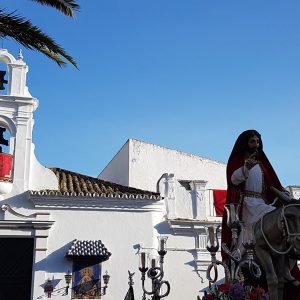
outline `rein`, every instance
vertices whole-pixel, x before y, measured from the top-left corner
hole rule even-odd
[[[287,239],[289,239],[289,237],[296,236],[300,236],[300,233],[292,233],[290,232],[287,219],[285,215],[285,209],[291,206],[300,206],[300,204],[289,204],[287,205],[282,207],[281,216],[281,222],[285,223],[282,225],[284,226],[283,230],[286,230],[287,234]],[[293,246],[294,245],[290,245],[290,246],[287,250],[283,251],[276,250],[270,243],[267,238],[263,230],[263,223],[264,215],[261,219],[260,225],[262,234],[265,240],[265,241],[272,251],[273,251],[278,254],[286,254],[292,250]]]

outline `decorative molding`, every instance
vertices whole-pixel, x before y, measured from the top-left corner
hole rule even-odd
[[[14,56],[9,53],[7,49],[0,49],[0,61],[5,63],[8,64],[16,63],[16,60]]]
[[[8,204],[4,204],[1,206],[1,210],[22,219],[28,219],[26,220],[15,220],[7,219],[7,217],[5,214],[5,220],[0,220],[0,229],[11,229],[32,230],[32,229],[36,230],[36,234],[34,235],[41,237],[47,237],[49,232],[44,232],[45,231],[51,228],[55,221],[50,221],[49,218],[50,214],[47,212],[38,212],[28,215],[24,215],[19,213]],[[43,232],[37,232],[39,230]]]
[[[7,204],[3,204],[1,207],[2,212],[3,211],[7,211],[16,216],[22,218],[26,219],[31,218],[35,218],[40,215],[47,215],[49,216],[50,214],[46,212],[39,212],[28,215],[27,216],[19,213],[14,210],[11,206]]]
[[[204,193],[206,185],[208,181],[204,180],[191,180],[189,184],[192,191],[193,190],[198,191],[203,191]]]
[[[192,207],[193,220],[194,219],[206,219],[206,205],[207,205],[204,193],[205,193],[205,189],[207,182],[206,180],[194,180],[190,182],[191,193]]]
[[[167,221],[169,225],[171,230],[173,231],[174,235],[189,235],[187,236],[194,235],[199,235],[205,233],[208,226],[217,226],[221,225],[221,220],[222,218],[219,220],[203,221],[190,219],[192,220],[184,219],[168,219]]]
[[[159,197],[144,195],[121,195],[115,196],[103,194],[95,194],[88,196],[81,193],[73,195],[73,193],[65,193],[63,194],[59,192],[35,192],[29,191],[28,196],[29,200],[33,203],[36,208],[59,208],[90,209],[100,210],[141,211],[162,211],[164,206],[164,202],[158,200]]]
[[[74,198],[75,197],[87,199],[85,198],[106,198],[113,199],[111,198],[120,199],[133,199],[150,200],[154,200],[158,201],[162,199],[162,197],[160,196],[141,194],[118,194],[94,193],[86,192],[88,193],[78,192],[80,193],[72,192],[63,192],[63,193],[57,190],[44,190],[40,191],[28,191],[29,195],[36,196],[40,196],[63,197],[65,198],[70,197]]]
[[[175,187],[175,177],[173,173],[167,174],[169,173],[164,173],[166,174],[163,174],[158,183],[159,191],[160,195],[165,199],[165,205],[166,212],[165,212],[169,219],[170,218],[175,218],[177,214],[176,209]]]
[[[22,230],[26,229],[47,230],[51,228],[51,227],[54,223],[54,221],[40,221],[34,220],[30,221],[10,220],[1,220],[0,223],[0,229],[22,229]]]

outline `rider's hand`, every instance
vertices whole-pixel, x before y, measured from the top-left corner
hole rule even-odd
[[[256,158],[256,153],[254,153],[248,157],[245,161],[245,167],[249,170],[258,163],[258,162]]]
[[[289,197],[291,201],[293,198],[293,196],[288,190],[284,189],[283,188],[282,193],[283,193],[288,197]]]

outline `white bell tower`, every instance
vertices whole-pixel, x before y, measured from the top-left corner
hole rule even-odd
[[[7,87],[0,96],[0,130],[10,134],[8,141],[8,148],[7,153],[0,153],[0,200],[5,199],[29,190],[58,189],[58,182],[53,172],[39,164],[34,155],[34,145],[32,142],[32,134],[34,122],[33,114],[38,106],[38,100],[31,96],[26,85],[26,76],[28,71],[28,67],[24,61],[20,50],[17,59],[13,56],[5,49],[0,49],[0,61],[7,65]],[[2,70],[2,82],[6,73]],[[5,139],[1,139],[6,143]]]

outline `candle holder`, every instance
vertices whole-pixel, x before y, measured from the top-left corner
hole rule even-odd
[[[228,247],[225,243],[222,243],[222,247],[223,251],[227,254],[230,259],[227,262],[230,269],[230,275],[231,281],[237,278],[242,267],[247,267],[251,275],[257,278],[261,277],[261,271],[259,266],[254,260],[254,254],[255,240],[252,226],[246,226],[239,219],[240,204],[226,204],[225,209],[227,213],[227,226],[231,229],[232,237],[232,243],[230,249]],[[243,241],[238,242],[239,234]],[[242,257],[242,251],[244,254],[244,249],[245,251],[244,259]],[[241,246],[244,246],[243,250]]]
[[[232,242],[233,247],[236,247],[238,239],[238,231],[240,228],[239,211],[240,213],[240,204],[235,204],[237,203],[233,204],[227,204],[226,203],[225,208],[227,215],[227,226],[231,229],[232,235]]]
[[[224,208],[225,208],[227,215],[227,225],[231,230],[232,242],[230,246],[230,250],[228,247],[225,243],[222,243],[222,250],[227,254],[230,259],[228,262],[228,266],[230,269],[230,276],[231,280],[235,280],[236,268],[238,264],[241,260],[241,253],[239,247],[238,249],[238,244],[239,232],[241,228],[240,219],[239,221],[240,204],[235,203],[233,204],[226,204]]]
[[[148,270],[146,263],[146,253],[141,251],[140,256],[140,265],[139,269],[142,275],[141,279],[142,281],[143,297],[141,299],[146,300],[146,295],[152,295],[151,300],[158,300],[163,298],[169,295],[170,291],[170,285],[168,281],[163,280],[164,274],[163,267],[164,261],[164,257],[167,253],[166,248],[166,243],[167,237],[158,237],[158,246],[159,262],[159,266],[156,266],[156,259],[151,258],[151,266]],[[152,284],[152,288],[149,292],[145,287],[146,273]],[[163,285],[167,290],[162,294],[162,289]]]
[[[255,239],[252,226],[248,226],[250,227],[243,228],[241,232],[243,238],[242,240],[242,244],[245,249],[246,253],[245,254],[245,258],[240,261],[237,266],[235,274],[235,278],[237,278],[239,272],[242,267],[246,267],[249,271],[251,275],[252,276],[256,278],[260,278],[261,274],[261,270],[258,264],[255,262],[254,257]]]
[[[217,281],[218,277],[218,273],[217,266],[220,265],[224,268],[226,278],[230,280],[230,272],[228,266],[224,263],[220,261],[216,258],[216,254],[219,249],[218,234],[220,227],[220,226],[217,227],[215,233],[214,231],[214,227],[209,225],[208,230],[207,249],[210,253],[211,257],[211,262],[207,269],[206,273],[206,277],[210,283],[214,283]],[[214,276],[212,279],[211,275],[211,271],[213,267],[214,272]]]

